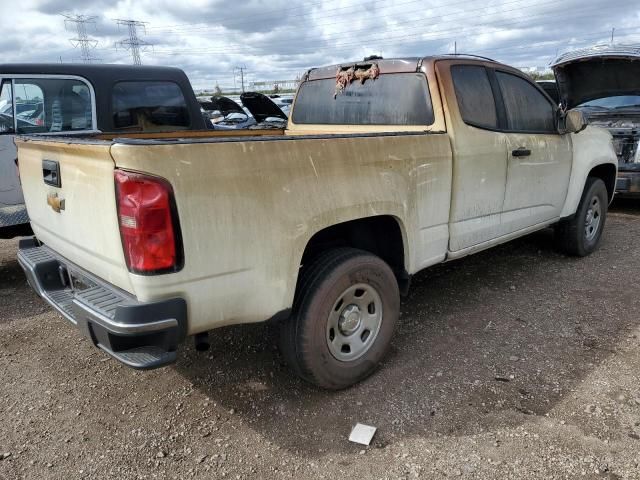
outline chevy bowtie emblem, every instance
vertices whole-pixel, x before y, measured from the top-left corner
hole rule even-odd
[[[47,196],[47,203],[55,212],[59,213],[63,210],[65,210],[65,200],[59,197],[57,193],[49,193]]]

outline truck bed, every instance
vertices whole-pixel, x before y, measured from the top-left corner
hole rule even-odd
[[[413,250],[403,252],[408,273],[443,260],[448,240],[448,219],[452,165],[451,147],[447,134],[412,132],[294,135],[283,135],[281,130],[230,132],[181,132],[176,136],[164,134],[87,137],[31,137],[18,139],[20,167],[33,228],[37,238],[61,256],[136,297],[138,301],[154,301],[178,294],[186,299],[190,313],[189,334],[232,323],[261,321],[290,307],[304,250],[312,236],[328,226],[366,217],[385,216],[396,218]],[[128,272],[122,250],[115,198],[114,169],[141,172],[167,179],[174,191],[184,250],[184,267],[176,273],[144,276]],[[43,183],[42,160],[59,161],[62,185],[59,189]],[[65,210],[57,214],[48,203],[51,194],[65,200]],[[418,216],[416,204],[432,205]]]

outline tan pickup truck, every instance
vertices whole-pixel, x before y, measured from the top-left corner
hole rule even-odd
[[[18,140],[19,162],[25,198],[35,237],[20,242],[19,259],[33,288],[102,350],[134,368],[153,368],[174,362],[179,344],[192,335],[203,345],[207,332],[226,325],[274,320],[282,323],[281,347],[286,360],[302,378],[326,388],[344,388],[364,378],[377,367],[390,343],[399,314],[401,292],[407,291],[412,274],[437,263],[456,259],[553,225],[560,245],[570,254],[585,256],[598,248],[615,185],[617,163],[609,132],[584,125],[580,112],[560,113],[547,95],[520,71],[486,59],[457,56],[379,60],[309,70],[299,87],[286,130],[260,130],[88,136],[81,138],[26,137]]]

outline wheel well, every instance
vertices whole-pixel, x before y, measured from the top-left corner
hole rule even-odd
[[[604,164],[594,167],[589,173],[589,177],[594,177],[602,179],[606,186],[608,194],[609,202],[613,199],[614,194],[616,185],[616,169],[614,165],[610,164]]]
[[[301,268],[311,261],[319,254],[329,249],[343,247],[351,247],[367,251],[380,257],[391,267],[400,285],[401,290],[408,285],[409,276],[405,268],[404,256],[405,257],[403,236],[398,222],[393,216],[377,216],[359,219],[338,224],[328,227],[314,234],[307,244],[301,260]]]

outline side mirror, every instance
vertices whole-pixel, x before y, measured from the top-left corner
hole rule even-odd
[[[567,112],[565,116],[565,128],[568,133],[578,133],[585,129],[588,125],[587,120],[582,111],[576,109],[572,109]]]

